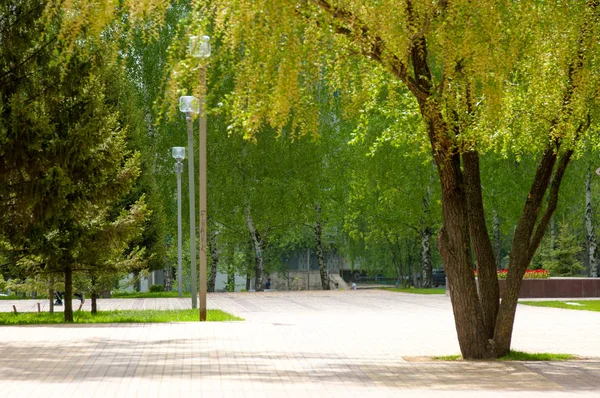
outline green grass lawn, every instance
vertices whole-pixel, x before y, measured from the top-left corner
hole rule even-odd
[[[408,288],[390,288],[384,287],[386,288],[381,288],[384,290],[407,293],[420,294],[445,294],[446,292],[445,288],[416,288],[412,287]]]
[[[513,351],[511,350],[509,354],[503,357],[498,358],[498,360],[503,361],[560,361],[577,359],[577,357],[573,355],[569,354],[543,353],[529,353],[518,351]],[[433,357],[434,360],[449,361],[462,360],[462,355],[452,355],[450,356],[445,356]]]
[[[12,295],[9,295],[5,296],[0,296],[0,300],[24,300],[31,299],[31,297],[29,296],[24,297],[22,296]],[[40,298],[42,298],[41,296]]]
[[[582,300],[578,301],[574,300],[568,300],[566,301],[519,301],[519,304],[542,307],[560,308],[565,309],[579,310],[596,311],[600,311],[600,300]]]
[[[199,320],[199,313],[197,309],[189,309],[187,310],[128,310],[102,311],[95,314],[79,311],[74,311],[74,323],[82,324],[101,323],[157,323],[180,322],[194,322]],[[53,314],[45,312],[39,313],[0,313],[0,325],[18,325],[41,324],[59,324],[63,323],[64,315],[61,311]],[[240,321],[244,318],[237,317],[220,310],[207,310],[207,321],[213,322],[234,321]]]
[[[111,294],[111,298],[178,298],[178,291],[172,291],[170,292],[131,292],[133,293],[125,292],[116,292]],[[30,295],[24,297],[20,295],[10,295],[6,296],[0,296],[0,300],[30,300],[32,299]],[[188,298],[192,297],[190,292],[182,292],[182,297]],[[42,294],[37,296],[37,299],[47,299],[47,295]],[[89,298],[89,294],[86,294],[86,298]]]
[[[116,292],[111,294],[111,298],[178,298],[178,291],[172,291],[170,292],[131,292],[133,293],[125,292]],[[182,297],[191,298],[191,293],[189,292],[182,292]]]

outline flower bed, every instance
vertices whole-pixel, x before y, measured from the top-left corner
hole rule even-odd
[[[525,274],[523,278],[524,279],[547,279],[549,278],[549,274],[548,270],[540,269],[536,270],[526,270]],[[497,270],[498,279],[506,279],[507,277],[508,272],[507,268],[502,270]],[[477,276],[477,270],[474,271],[476,278]]]

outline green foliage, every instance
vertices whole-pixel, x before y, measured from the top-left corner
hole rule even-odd
[[[508,355],[498,358],[498,360],[503,361],[558,361],[573,360],[578,358],[575,355],[569,354],[545,353],[529,353],[518,351],[511,350]],[[447,361],[453,361],[462,360],[462,355],[450,355],[448,356],[439,356],[433,357],[434,360]]]
[[[74,323],[85,324],[112,323],[158,323],[181,322],[195,322],[199,321],[199,315],[198,310],[192,309],[186,310],[128,310],[104,311],[93,314],[86,312],[79,311],[74,313]],[[0,313],[0,325],[55,324],[63,323],[62,313],[20,313],[16,314],[12,313]],[[212,322],[242,321],[244,319],[219,310],[207,310],[207,321]]]
[[[150,292],[153,293],[165,292],[164,291],[164,286],[162,285],[152,285],[150,288]]]
[[[445,356],[436,356],[432,357],[433,360],[446,361],[453,361],[462,360],[462,356],[460,355],[447,355]]]
[[[412,287],[408,288],[382,288],[383,290],[387,290],[389,291],[405,293],[420,294],[424,294],[428,295],[433,294],[446,294],[446,289],[442,288],[415,288]]]
[[[178,292],[176,291],[164,292],[166,291],[156,292],[124,292],[118,291],[116,292],[111,292],[111,298],[172,298],[178,298]],[[182,291],[182,297],[191,297],[190,291]]]
[[[584,268],[578,258],[582,246],[577,242],[577,236],[573,234],[567,223],[561,223],[555,245],[555,248],[546,247],[540,254],[542,267],[548,270],[551,276],[579,276]]]
[[[511,350],[509,354],[498,359],[504,361],[561,361],[577,359],[575,355],[570,354],[548,353],[529,353],[518,351]]]
[[[227,106],[231,107],[233,124],[250,138],[266,124],[279,129],[291,126],[301,134],[314,134],[319,123],[318,87],[310,82],[324,80],[328,89],[339,94],[349,112],[360,112],[385,85],[392,91],[405,84],[418,96],[414,86],[420,77],[411,75],[411,48],[420,36],[426,40],[433,85],[443,107],[443,116],[460,134],[456,143],[467,148],[474,142],[481,149],[488,148],[507,153],[536,151],[545,146],[549,128],[564,103],[563,97],[569,83],[565,79],[578,45],[584,44],[584,60],[575,77],[577,89],[571,99],[568,115],[558,126],[568,143],[574,137],[577,126],[590,110],[597,116],[592,105],[598,82],[597,69],[597,25],[588,25],[595,11],[584,2],[572,1],[566,3],[480,2],[474,7],[469,1],[423,3],[378,1],[316,2],[259,1],[250,6],[244,1],[215,0],[197,4],[186,24],[186,29],[194,34],[211,34],[220,47],[209,60],[209,67],[225,62],[233,65],[235,89],[227,98]],[[174,50],[173,83],[167,97],[175,96],[195,72],[198,61],[188,58],[183,60],[185,43],[180,42]],[[391,96],[375,103],[381,111],[392,110],[392,115],[400,113],[402,100]]]
[[[69,14],[81,4],[64,3],[58,9],[51,3],[34,3],[16,0],[2,3],[3,15],[10,15],[10,21],[3,18],[4,33],[0,68],[7,81],[1,85],[0,152],[1,173],[0,205],[7,210],[1,212],[0,241],[6,242],[3,248],[8,254],[13,275],[25,280],[31,290],[46,291],[54,283],[64,283],[61,290],[71,285],[72,271],[86,273],[87,280],[80,274],[75,277],[80,290],[95,292],[108,288],[122,272],[140,267],[145,248],[129,244],[140,234],[142,224],[150,214],[142,194],[125,203],[119,203],[120,199],[130,191],[140,173],[140,154],[128,147],[128,120],[122,116],[119,87],[127,86],[112,42],[102,38],[96,28],[112,22],[106,13],[93,22],[85,20],[86,13]],[[74,23],[74,14],[85,19]]]

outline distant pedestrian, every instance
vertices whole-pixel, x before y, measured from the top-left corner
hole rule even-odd
[[[55,291],[55,297],[56,299],[54,305],[58,306],[62,306],[63,302],[64,292],[61,292]],[[85,298],[83,293],[74,293],[73,296],[79,299],[82,305],[85,301]]]
[[[74,293],[74,296],[80,300],[80,301],[82,305],[85,301],[85,298],[83,293]]]
[[[62,306],[63,304],[62,296],[61,292],[55,291],[55,299],[56,299],[54,303],[55,306]]]
[[[267,290],[271,289],[271,278],[268,278],[266,282],[265,287]]]
[[[355,282],[353,281],[351,281],[351,286],[352,290],[357,290],[357,286]]]

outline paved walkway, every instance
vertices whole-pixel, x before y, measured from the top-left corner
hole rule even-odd
[[[544,351],[573,353],[588,359],[568,362],[520,363],[479,361],[463,362],[426,361],[423,356],[459,354],[449,298],[442,296],[423,296],[372,290],[357,291],[209,294],[209,308],[218,308],[246,318],[245,322],[0,327],[0,396],[104,397],[135,396],[270,397],[392,397],[397,396],[506,397],[600,396],[600,313],[519,306],[513,341],[513,349],[534,352]],[[99,301],[100,309],[127,308],[190,308],[191,299],[111,299]],[[21,311],[36,309],[36,301],[0,301],[0,311],[11,311],[13,303]],[[90,310],[88,299],[83,310]]]

